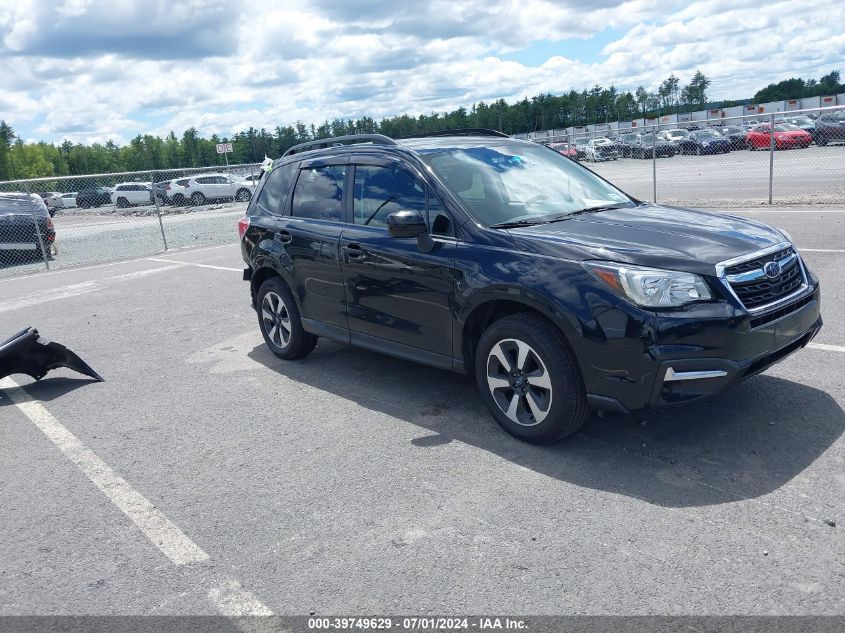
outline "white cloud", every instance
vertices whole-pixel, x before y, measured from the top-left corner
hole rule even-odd
[[[406,112],[417,114],[501,98],[509,99],[614,83],[619,89],[653,88],[673,71],[685,82],[698,67],[712,80],[711,97],[745,98],[767,83],[793,75],[820,76],[845,61],[845,37],[839,27],[845,19],[841,3],[818,0],[762,5],[745,0],[695,0],[691,2],[646,0],[551,1],[547,0],[436,0],[411,4],[392,0],[307,0],[246,4],[230,0],[20,0],[0,4],[0,112],[11,124],[48,140],[126,140],[139,133],[164,134],[194,126],[202,133],[227,135],[250,126],[272,128],[302,120],[308,123],[334,117],[385,116]],[[593,60],[570,47],[531,66],[508,60],[512,53],[535,42],[587,38],[610,27],[622,33]]]

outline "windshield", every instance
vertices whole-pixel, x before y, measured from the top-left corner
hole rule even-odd
[[[422,158],[461,200],[476,219],[486,225],[523,221],[543,221],[587,208],[608,205],[634,207],[635,201],[590,172],[557,153],[543,147],[511,143],[490,146],[438,149],[423,154]]]
[[[720,138],[720,135],[716,132],[708,130],[704,130],[696,133],[697,137],[701,139]]]

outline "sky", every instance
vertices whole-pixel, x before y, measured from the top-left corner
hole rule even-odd
[[[664,0],[264,0],[0,0],[0,114],[24,140],[124,143],[139,133],[164,135],[194,127],[202,134],[228,136],[239,130],[326,120],[451,110],[477,102],[587,89],[597,84],[631,91],[641,84],[652,90],[673,71],[685,84],[698,68],[713,82],[707,95],[714,99],[745,99],[767,84],[793,76],[818,77],[845,66],[845,1]]]

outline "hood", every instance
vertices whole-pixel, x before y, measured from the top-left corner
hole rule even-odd
[[[750,253],[788,240],[780,231],[766,224],[743,218],[724,214],[648,204],[632,208],[613,209],[579,216],[549,224],[509,229],[518,249],[571,260],[600,259],[714,275],[716,263]]]

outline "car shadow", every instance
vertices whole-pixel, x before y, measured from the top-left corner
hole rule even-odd
[[[82,387],[100,382],[90,378],[50,377],[46,377],[34,382],[31,378],[14,375],[14,379],[33,400],[41,402],[49,402]],[[0,403],[0,407],[8,406],[12,404],[9,397],[0,397]],[[0,389],[1,396],[4,390]]]
[[[768,375],[756,376],[711,399],[677,408],[601,417],[594,414],[580,432],[552,446],[537,446],[518,441],[500,429],[484,407],[471,378],[323,340],[309,357],[294,362],[278,359],[262,344],[251,350],[247,356],[293,381],[303,383],[426,429],[424,433],[410,442],[425,451],[456,441],[465,442],[539,473],[578,486],[635,497],[660,506],[675,507],[704,506],[760,497],[778,489],[805,469],[839,438],[845,428],[845,412],[829,394],[812,387]]]

